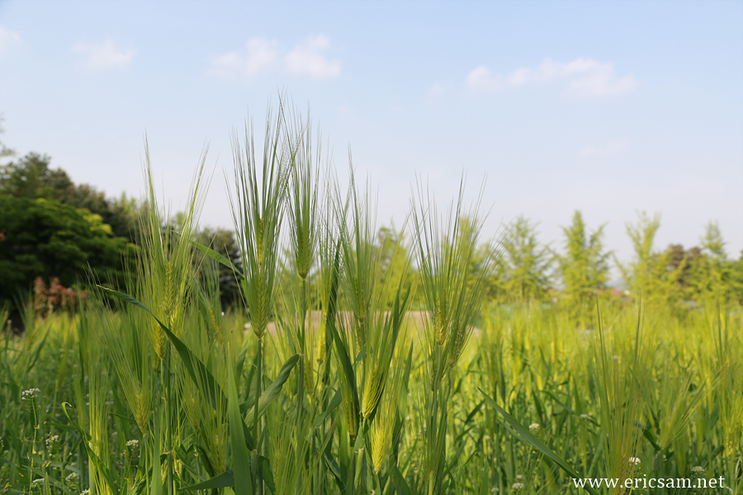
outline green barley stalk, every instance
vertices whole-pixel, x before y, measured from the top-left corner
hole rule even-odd
[[[262,161],[260,165],[256,160],[252,125],[246,125],[244,144],[241,145],[237,135],[233,139],[233,155],[235,170],[236,194],[230,196],[233,217],[245,276],[242,280],[242,292],[250,317],[251,327],[258,340],[256,360],[256,383],[255,400],[260,399],[263,376],[262,353],[263,341],[274,307],[274,290],[280,250],[279,242],[288,176],[288,161],[291,151],[285,139],[283,109],[280,102],[278,116],[274,121],[269,110],[266,122]],[[256,493],[263,494],[263,485],[260,466],[257,464],[260,446],[253,454],[255,470]],[[256,406],[254,421],[254,438],[259,442],[261,428],[258,410]]]
[[[427,339],[429,382],[426,395],[427,407],[426,457],[424,467],[425,484],[429,495],[440,493],[442,489],[446,457],[446,433],[448,418],[448,403],[451,392],[451,370],[456,364],[473,329],[473,320],[479,312],[482,301],[483,280],[487,274],[487,266],[477,274],[473,269],[474,256],[482,220],[478,219],[479,199],[468,213],[464,212],[464,181],[463,177],[457,202],[451,206],[445,219],[439,217],[435,200],[432,195],[419,184],[417,195],[412,201],[413,221],[417,243],[416,247],[422,287],[428,312]]]
[[[142,303],[177,337],[183,337],[189,309],[195,299],[196,278],[193,273],[197,270],[191,242],[197,228],[197,222],[204,200],[203,178],[206,156],[203,152],[192,183],[186,211],[167,223],[159,207],[155,191],[153,171],[149,157],[149,148],[145,142],[145,173],[148,191],[148,208],[141,220],[143,246],[138,259],[138,274],[135,292]],[[182,439],[178,433],[182,428],[183,418],[178,404],[177,383],[173,377],[182,371],[179,360],[171,358],[171,345],[156,320],[152,318],[147,320],[151,340],[156,356],[152,368],[160,374],[153,400],[155,420],[159,422],[158,435],[153,436],[157,451],[166,454],[165,480],[166,492],[170,495],[176,491],[177,478],[175,453],[180,447]],[[153,455],[153,463],[157,465],[159,457]],[[141,408],[137,403],[137,412]]]
[[[641,418],[644,400],[641,382],[649,374],[646,349],[642,333],[644,308],[641,301],[638,311],[633,341],[621,342],[613,326],[605,327],[597,300],[598,339],[594,343],[594,350],[599,376],[600,413],[602,429],[602,440],[607,453],[605,464],[607,476],[623,479],[633,476],[641,463],[639,445],[642,431],[638,424]],[[628,492],[622,487],[611,488],[611,493],[622,494]]]

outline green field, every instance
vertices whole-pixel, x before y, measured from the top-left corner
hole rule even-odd
[[[190,208],[171,223],[157,207],[150,170],[148,205],[140,224],[141,246],[128,262],[126,282],[118,286],[88,282],[86,295],[66,310],[27,302],[22,312],[26,331],[17,335],[7,324],[0,349],[0,495],[27,493],[85,495],[170,494],[192,491],[215,494],[419,494],[578,493],[572,478],[723,478],[721,493],[743,494],[743,314],[734,275],[713,250],[694,265],[676,263],[650,249],[657,220],[645,217],[628,230],[637,250],[635,262],[622,266],[627,292],[607,290],[607,258],[596,237],[586,236],[578,214],[566,254],[560,258],[562,289],[548,293],[532,275],[502,277],[519,248],[518,226],[529,230],[524,220],[496,245],[481,238],[478,204],[468,207],[460,197],[442,209],[421,183],[411,201],[411,215],[402,233],[379,237],[370,189],[352,181],[346,193],[319,164],[305,124],[283,126],[278,118],[256,160],[251,142],[236,146],[232,204],[241,262],[194,241],[204,184],[197,172]],[[241,297],[236,305],[224,308],[220,297],[220,263],[238,281]],[[630,489],[598,489],[598,493],[630,493]],[[674,487],[652,493],[678,493]],[[707,230],[714,248],[714,228]]]

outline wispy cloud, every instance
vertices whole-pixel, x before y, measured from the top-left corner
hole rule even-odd
[[[634,89],[639,85],[632,75],[628,75],[621,77],[617,76],[613,64],[606,62],[599,62],[591,59],[579,58],[571,62],[563,63],[547,59],[535,68],[524,67],[518,68],[507,74],[494,74],[485,66],[478,67],[469,73],[466,79],[466,86],[474,91],[496,92],[528,85],[561,82],[567,83],[562,94],[572,97],[583,97],[587,98],[607,96],[620,94]]]
[[[8,51],[15,45],[19,44],[21,39],[19,33],[3,28],[5,27],[0,26],[0,56]]]
[[[284,61],[288,70],[294,74],[305,74],[315,78],[322,79],[330,78],[338,76],[341,71],[341,64],[340,60],[328,60],[321,53],[330,47],[330,39],[321,34],[320,35],[308,38],[302,43],[298,45],[284,57]]]
[[[208,73],[224,78],[231,78],[243,76],[248,78],[252,78],[258,73],[271,67],[275,62],[277,58],[276,42],[263,38],[252,38],[247,42],[245,51],[241,53],[236,51],[221,55],[214,58]]]
[[[111,39],[107,38],[105,41],[97,43],[77,43],[72,48],[73,51],[83,54],[86,58],[85,62],[88,67],[92,69],[107,69],[111,68],[118,69],[126,69],[130,64],[135,52],[131,50],[121,50],[116,47]]]
[[[586,146],[580,150],[579,155],[584,158],[596,157],[603,158],[620,152],[626,148],[629,142],[625,141],[609,140],[604,145],[598,146]]]
[[[445,90],[443,86],[439,83],[435,83],[428,91],[426,94],[426,103],[432,104],[438,101],[444,96]]]

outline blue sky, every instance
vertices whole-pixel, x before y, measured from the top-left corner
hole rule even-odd
[[[540,241],[561,247],[561,229],[579,208],[592,229],[606,222],[606,243],[625,260],[632,255],[624,225],[636,221],[638,210],[663,213],[656,248],[670,244],[697,245],[708,220],[718,220],[730,256],[739,257],[743,241],[743,1],[669,2],[370,2],[0,2],[0,112],[4,117],[2,141],[20,153],[45,152],[77,182],[89,183],[111,195],[139,195],[143,189],[141,167],[146,132],[156,176],[173,211],[181,207],[204,145],[209,144],[207,163],[216,169],[202,217],[203,225],[231,226],[222,169],[232,173],[231,131],[241,132],[248,117],[261,129],[267,106],[283,90],[301,112],[308,108],[341,177],[346,175],[349,147],[359,177],[370,176],[379,195],[378,222],[402,224],[417,173],[443,202],[455,195],[463,171],[473,197],[486,176],[483,204],[491,211],[485,228],[489,235],[520,213],[539,223]]]

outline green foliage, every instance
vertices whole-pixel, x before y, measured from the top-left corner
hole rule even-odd
[[[700,239],[702,248],[700,254],[691,258],[691,266],[688,283],[693,289],[693,296],[700,300],[713,299],[724,301],[731,299],[741,300],[743,288],[740,279],[736,277],[736,264],[728,259],[724,248],[725,244],[718,225],[711,221],[705,228],[705,235]]]
[[[110,227],[102,222],[100,216],[51,200],[0,196],[0,231],[4,231],[4,239],[0,245],[0,277],[3,281],[0,291],[0,300],[12,300],[22,291],[30,289],[32,280],[38,276],[46,280],[56,276],[64,286],[72,286],[85,276],[88,269],[92,270],[92,274],[102,282],[116,284],[123,282],[124,276],[122,256],[130,250],[126,239],[112,237]]]
[[[99,215],[104,223],[110,225],[114,236],[123,237],[133,241],[139,209],[135,201],[124,194],[119,198],[112,200],[107,199],[104,194],[87,184],[75,185],[63,169],[50,169],[50,157],[32,152],[15,161],[0,167],[0,196],[31,199],[43,198],[60,202],[78,209],[86,209],[95,214]]]
[[[563,232],[565,237],[564,254],[557,256],[558,266],[562,281],[564,294],[575,302],[582,304],[589,294],[600,288],[605,288],[608,278],[609,267],[608,261],[610,253],[604,251],[603,238],[603,225],[589,235],[586,230],[586,226],[581,213],[576,211],[573,217],[572,224],[568,227],[563,227]]]
[[[536,226],[522,215],[516,218],[507,228],[495,250],[491,250],[497,279],[498,291],[504,297],[514,302],[526,302],[534,300],[540,301],[545,299],[551,280],[550,270],[553,262],[549,249],[545,246],[540,246],[537,237]]]
[[[668,270],[669,262],[667,254],[656,251],[653,247],[655,236],[660,226],[660,215],[656,214],[651,218],[644,212],[640,212],[637,224],[627,224],[627,233],[632,242],[635,255],[633,261],[627,265],[618,262],[623,278],[633,297],[637,300],[643,300],[646,305],[651,306],[658,304],[672,304],[680,299],[679,279],[683,271],[683,264],[672,270]]]

